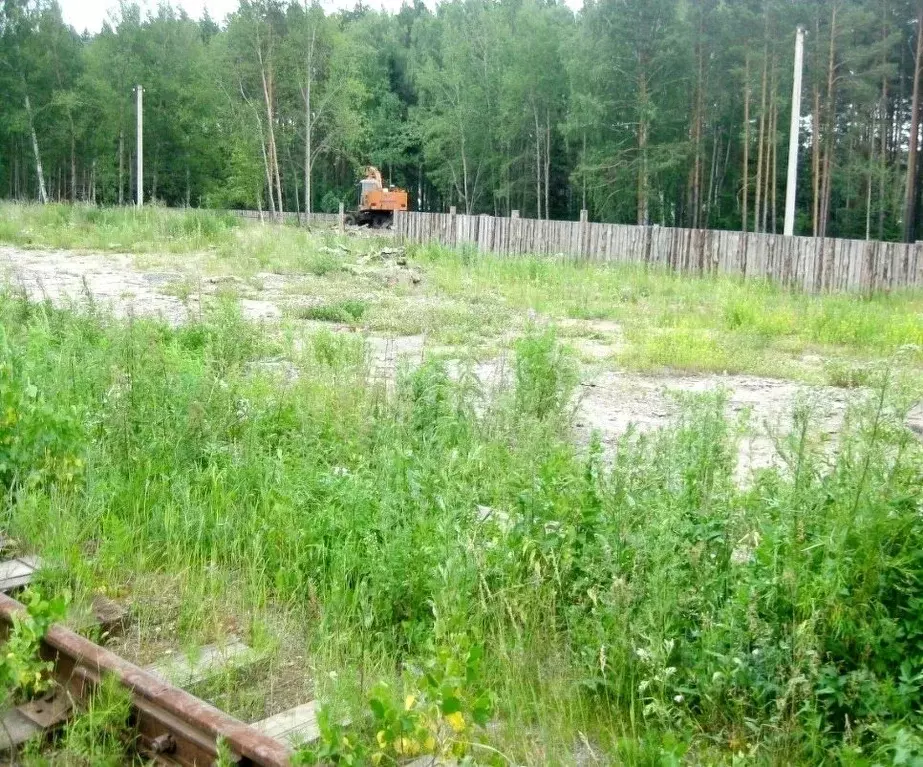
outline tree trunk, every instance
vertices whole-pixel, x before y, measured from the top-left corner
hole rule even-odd
[[[464,133],[461,134],[460,141],[463,178],[463,193],[466,215],[470,215],[471,211],[471,201],[469,195],[469,173],[466,149],[464,138]]]
[[[306,224],[310,217],[312,210],[312,142],[313,122],[311,112],[311,76],[309,72],[305,95],[305,118],[306,130],[304,164],[305,190],[305,204]]]
[[[267,149],[267,143],[262,135],[262,126],[260,123],[261,141],[261,148],[266,179],[269,208],[270,213],[274,219],[276,210],[271,166]]]
[[[778,159],[778,104],[774,102],[772,117],[772,127],[771,134],[772,140],[771,149],[772,155],[771,178],[771,210],[772,230],[773,234],[777,234],[777,201],[778,193],[777,189],[778,169],[777,165]]]
[[[124,130],[120,126],[119,135],[118,162],[119,162],[118,173],[118,203],[121,207],[124,203]]]
[[[756,180],[754,213],[753,232],[760,232],[761,200],[763,177],[764,147],[766,123],[765,117],[766,113],[767,84],[768,66],[768,43],[764,47],[764,57],[761,81],[761,96],[758,141],[758,156]]]
[[[159,145],[155,144],[155,148],[153,160],[152,175],[151,201],[155,203],[157,199],[158,179],[158,168],[159,164],[158,160],[159,154]]]
[[[887,130],[886,121],[888,90],[887,83],[887,75],[882,75],[882,93],[880,107],[880,144],[878,200],[879,204],[878,219],[878,240],[884,240],[884,230],[886,206],[885,202],[887,166]]]
[[[70,123],[71,132],[70,151],[71,197],[72,202],[77,201],[77,183],[76,160],[76,140],[73,120],[71,118]]]
[[[903,235],[905,242],[913,242],[915,231],[916,173],[919,136],[921,63],[923,63],[923,2],[919,8],[917,20],[917,35],[912,96],[911,116],[905,194],[904,221]]]
[[[271,66],[267,67],[264,63],[262,52],[258,42],[257,50],[261,73],[261,79],[267,115],[268,145],[268,161],[270,173],[270,188],[275,183],[275,192],[278,211],[281,213],[283,209],[281,182],[279,170],[277,147],[275,139],[273,103],[273,87]]]
[[[761,229],[764,233],[768,231],[769,213],[771,205],[772,177],[772,164],[775,141],[775,125],[774,121],[775,105],[775,67],[774,62],[771,70],[767,118],[764,177]]]
[[[648,134],[647,115],[648,111],[647,102],[647,88],[646,75],[644,71],[644,63],[642,60],[639,78],[639,98],[640,110],[638,126],[638,150],[639,154],[637,216],[637,224],[643,226],[647,224],[648,216],[647,152]]]
[[[582,166],[583,164],[582,173],[582,204],[581,209],[583,210],[587,209],[587,189],[586,166],[586,132],[584,129],[583,134]]]
[[[25,91],[24,101],[29,127],[35,163],[37,181],[38,185],[39,199],[42,204],[46,204],[48,200],[38,141],[35,129],[32,109],[28,91]]]
[[[829,211],[832,188],[831,178],[832,174],[832,159],[834,144],[835,120],[835,60],[837,25],[837,16],[838,4],[834,2],[831,13],[830,43],[828,61],[828,72],[825,117],[827,122],[823,163],[823,179],[821,199],[821,215],[819,225],[819,236],[825,237],[829,218]]]
[[[702,135],[703,107],[702,96],[704,73],[702,42],[702,18],[700,10],[699,31],[696,48],[697,70],[693,110],[693,121],[691,133],[694,155],[692,175],[690,188],[691,196],[691,223],[693,228],[699,228],[701,224],[701,219],[702,153]]]
[[[542,152],[542,138],[537,108],[533,105],[534,119],[535,124],[536,158],[536,218],[542,220],[542,160],[541,156]]]
[[[312,86],[313,76],[313,58],[316,33],[316,29],[312,27],[312,35],[306,62],[306,84],[303,94],[305,105],[305,148],[304,165],[305,187],[305,211],[307,224],[312,211],[312,184],[313,146]]]
[[[546,220],[550,218],[550,174],[551,152],[551,134],[550,113],[546,108],[545,155],[544,178],[544,184],[545,202],[544,207]]]
[[[744,107],[744,122],[742,184],[742,226],[740,227],[745,234],[748,230],[749,162],[750,87],[749,76],[749,55],[745,60]]]
[[[703,211],[703,219],[702,223],[704,228],[709,228],[712,202],[716,191],[716,183],[718,172],[718,162],[721,142],[719,132],[716,124],[714,131],[712,153],[709,172],[708,188]]]
[[[821,169],[820,146],[821,139],[820,135],[820,99],[819,88],[815,84],[813,96],[812,129],[812,233],[814,237],[818,237],[819,225],[820,175]]]
[[[135,161],[135,154],[130,148],[128,151],[128,183],[129,195],[135,187],[134,174],[137,165]]]

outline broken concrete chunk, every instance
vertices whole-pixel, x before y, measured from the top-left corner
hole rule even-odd
[[[918,438],[923,439],[923,402],[916,405],[908,414],[906,420],[906,424],[910,429]]]

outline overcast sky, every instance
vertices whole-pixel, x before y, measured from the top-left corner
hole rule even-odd
[[[65,21],[82,33],[85,29],[96,33],[100,28],[110,9],[118,7],[118,0],[59,0],[62,8]],[[238,4],[237,0],[170,0],[173,7],[183,7],[192,18],[200,18],[205,7],[216,21],[222,21],[226,15],[235,9]],[[366,0],[365,4],[372,8],[383,8],[393,11],[399,10],[403,0]],[[321,4],[327,11],[355,5],[355,0],[321,0]],[[153,11],[157,6],[157,0],[141,0],[142,9]],[[427,0],[428,5],[434,4],[434,0]]]

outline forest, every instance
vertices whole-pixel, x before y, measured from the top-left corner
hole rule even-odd
[[[782,232],[795,33],[799,24],[806,29],[796,234],[858,238],[915,240],[920,204],[919,120],[923,6],[905,0],[587,0],[577,13],[556,0],[446,0],[431,8],[417,0],[393,14],[363,6],[327,14],[316,1],[245,0],[225,19],[194,19],[164,2],[153,13],[127,1],[114,8],[99,34],[80,33],[65,23],[55,0],[3,0],[0,15],[0,196],[23,200],[128,204],[134,197],[135,85],[144,90],[144,199],[167,205],[326,212],[355,202],[357,180],[366,164],[380,166],[387,182],[409,189],[413,209],[477,212],[569,219],[585,207],[594,221]]]

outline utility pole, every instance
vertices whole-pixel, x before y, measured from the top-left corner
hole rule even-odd
[[[143,204],[143,99],[143,89],[141,85],[137,85],[135,89],[136,95],[137,131],[137,172],[136,177],[137,203],[137,207],[141,208]]]
[[[791,121],[786,192],[786,202],[784,224],[784,236],[790,236],[794,235],[795,203],[797,184],[797,173],[801,108],[802,75],[804,38],[805,32],[804,28],[799,26],[796,33]]]

